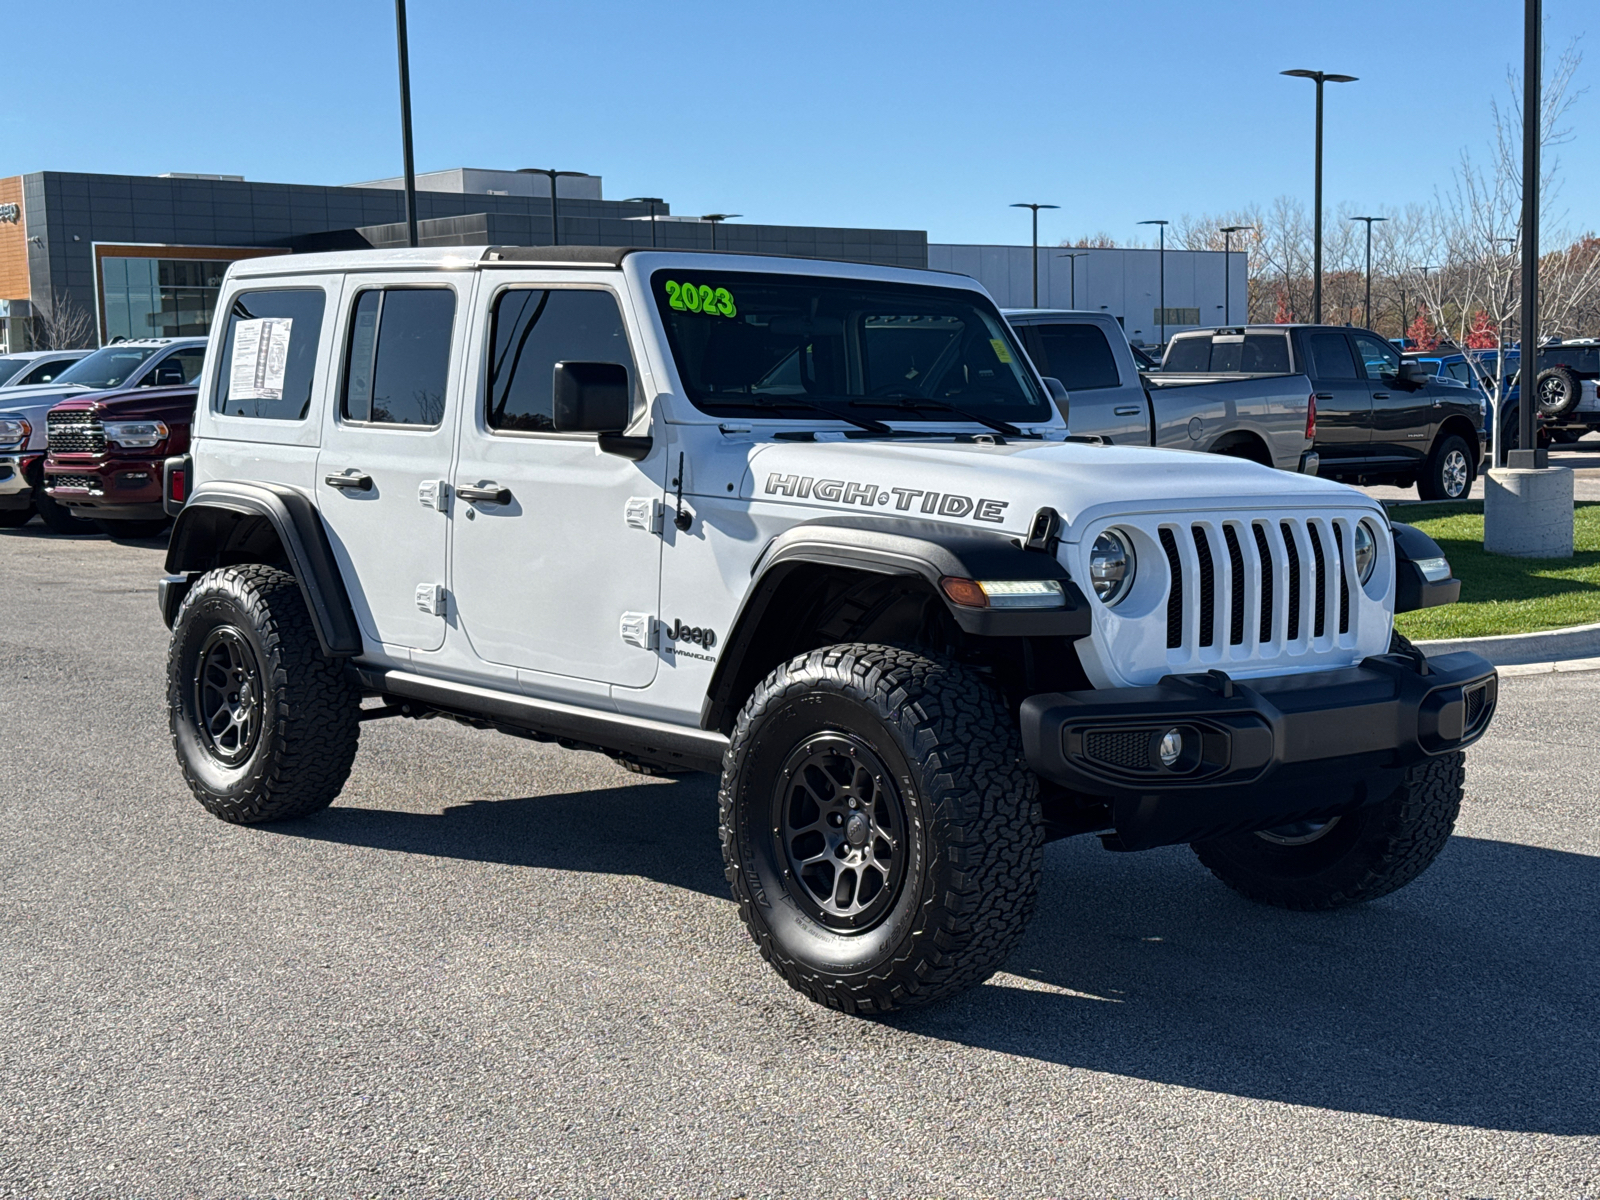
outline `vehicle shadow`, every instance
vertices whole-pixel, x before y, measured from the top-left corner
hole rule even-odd
[[[940,1007],[894,1019],[894,1024],[923,1036],[1150,1081],[1305,1106],[1454,1125],[1566,1135],[1600,1134],[1600,857],[1457,836],[1430,870],[1406,890],[1366,906],[1330,913],[1293,913],[1255,906],[1215,882],[1184,848],[1137,855],[1108,855],[1084,839],[1051,847],[1038,913],[1023,944],[1003,969],[1029,983],[1002,978]]]
[[[1211,878],[1184,847],[1131,855],[1106,853],[1090,838],[1049,846],[1039,906],[1024,942],[992,983],[927,1010],[891,1017],[889,1023],[911,1034],[1048,1062],[1236,1096],[1418,1121],[1562,1135],[1600,1135],[1600,857],[1457,836],[1427,874],[1400,893],[1365,906],[1331,913],[1290,913],[1248,903]],[[457,805],[435,814],[334,807],[308,819],[260,827],[264,832],[410,853],[548,869],[634,875],[725,899],[717,844],[714,778],[693,775],[677,781]]]

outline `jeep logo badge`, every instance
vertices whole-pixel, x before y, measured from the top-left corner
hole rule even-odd
[[[680,620],[675,620],[672,627],[665,633],[668,639],[674,641],[686,641],[700,646],[708,651],[715,645],[717,638],[714,630],[697,627],[686,627]]]

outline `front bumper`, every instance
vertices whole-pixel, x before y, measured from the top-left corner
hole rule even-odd
[[[29,470],[40,456],[36,454],[12,453],[0,456],[0,509],[25,507],[31,502],[32,486],[28,478]]]
[[[49,495],[61,505],[79,511],[80,515],[111,519],[156,519],[166,516],[162,501],[162,469],[165,453],[161,457],[135,456],[91,456],[51,455],[44,463],[45,485]]]
[[[1205,675],[1168,676],[1153,687],[1043,694],[1025,699],[1019,717],[1027,762],[1038,775],[1084,797],[1102,797],[1109,804],[1119,846],[1131,849],[1186,842],[1327,815],[1385,798],[1413,763],[1471,745],[1488,729],[1497,699],[1497,672],[1484,658],[1467,652],[1428,657],[1371,656],[1356,667],[1236,682],[1218,670]],[[1179,730],[1184,749],[1171,767],[1162,764],[1158,747],[1169,730]]]

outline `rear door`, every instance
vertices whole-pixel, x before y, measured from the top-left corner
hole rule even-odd
[[[1401,356],[1391,344],[1372,334],[1357,331],[1350,336],[1370,392],[1372,403],[1372,430],[1369,453],[1374,465],[1398,464],[1402,469],[1420,469],[1432,441],[1435,424],[1433,409],[1435,391],[1443,385],[1402,385],[1399,379]]]
[[[1315,444],[1326,469],[1337,469],[1342,463],[1355,464],[1369,455],[1372,430],[1372,390],[1354,355],[1349,339],[1341,330],[1311,328],[1301,331],[1300,341],[1305,361],[1302,365],[1311,379],[1317,406],[1317,431]]]
[[[395,274],[350,277],[343,297],[339,331],[339,368],[316,469],[316,497],[364,634],[390,652],[439,649],[446,633],[447,480],[452,456],[461,359],[464,352],[471,274]]]
[[[1069,428],[1074,432],[1105,436],[1117,444],[1147,445],[1151,444],[1148,404],[1136,369],[1120,364],[1104,328],[1094,321],[1045,321],[1025,324],[1020,331],[1041,375],[1059,378],[1069,395]]]

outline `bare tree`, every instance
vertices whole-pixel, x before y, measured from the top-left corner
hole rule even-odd
[[[1064,238],[1057,244],[1062,247],[1073,248],[1088,248],[1097,249],[1118,248],[1122,245],[1109,232],[1101,231],[1092,235],[1081,237],[1075,240]]]
[[[44,350],[75,349],[91,345],[93,333],[93,322],[89,313],[71,299],[70,292],[52,290],[49,302],[44,305],[34,305],[33,338],[36,347]]]

